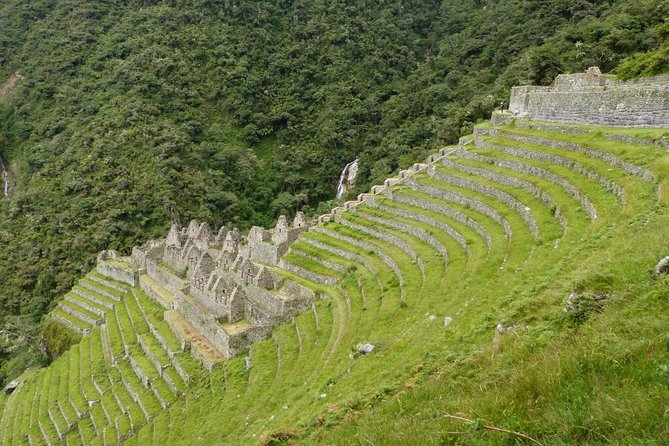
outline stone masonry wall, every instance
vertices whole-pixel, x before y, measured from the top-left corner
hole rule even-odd
[[[134,286],[138,284],[138,273],[130,268],[126,268],[114,262],[122,262],[122,258],[114,251],[108,250],[110,251],[103,251],[98,255],[96,268],[98,272],[121,282]]]
[[[660,76],[634,81],[617,81],[605,77],[595,68],[591,68],[585,74],[559,75],[551,87],[522,86],[513,87],[509,109],[515,116],[530,117],[537,120],[624,127],[669,127],[669,76]]]

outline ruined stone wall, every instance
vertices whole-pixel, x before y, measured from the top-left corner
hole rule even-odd
[[[162,286],[169,291],[173,293],[188,288],[187,283],[176,275],[171,273],[165,269],[160,267],[158,263],[148,259],[146,261],[146,266],[148,274]]]
[[[266,264],[274,265],[278,263],[281,256],[280,256],[278,247],[269,243],[258,243],[249,248],[249,252],[248,257],[250,260],[255,261]]]
[[[139,281],[139,276],[138,271],[133,270],[130,266],[126,267],[122,265],[127,259],[122,258],[114,251],[102,251],[98,256],[96,269],[99,273],[128,284],[135,287]]]
[[[669,75],[654,77],[631,81],[618,81],[602,76],[598,69],[591,68],[585,74],[559,75],[551,87],[524,86],[513,87],[509,109],[515,116],[528,117],[537,120],[624,127],[669,127]]]
[[[174,305],[176,310],[183,315],[186,320],[190,323],[218,349],[221,353],[227,357],[233,356],[235,352],[231,351],[230,344],[230,338],[223,328],[211,314],[201,309],[194,300],[184,293],[179,292],[174,294]]]

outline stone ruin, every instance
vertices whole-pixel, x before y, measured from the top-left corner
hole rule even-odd
[[[592,67],[583,73],[558,75],[551,86],[518,86],[512,88],[509,110],[514,116],[531,118],[537,120],[596,125],[632,127],[669,127],[669,75],[657,76],[625,81],[617,80],[602,74],[598,67]]]
[[[105,251],[99,255],[97,269],[100,273],[132,285],[138,285],[150,296],[166,309],[166,319],[178,336],[181,328],[191,326],[205,338],[222,357],[229,358],[247,349],[251,343],[268,337],[272,327],[289,321],[296,314],[310,308],[316,297],[313,291],[291,280],[279,277],[273,270],[289,247],[308,226],[304,214],[298,213],[291,225],[284,217],[280,217],[275,227],[269,230],[254,226],[244,238],[237,229],[222,228],[215,234],[207,224],[193,220],[185,229],[173,224],[166,238],[159,241],[151,241],[140,247],[133,248],[131,257],[120,258],[114,251]],[[190,342],[184,334],[184,344]]]

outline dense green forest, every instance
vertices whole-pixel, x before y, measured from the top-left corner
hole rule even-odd
[[[0,98],[0,153],[13,170],[15,186],[10,197],[0,199],[0,312],[2,319],[0,380],[11,376],[38,357],[38,323],[53,301],[92,265],[97,251],[108,248],[123,250],[163,233],[173,219],[203,219],[214,225],[229,224],[245,229],[254,224],[269,226],[279,214],[304,209],[313,215],[331,207],[338,176],[345,163],[359,156],[361,161],[357,193],[468,131],[506,97],[512,84],[549,84],[556,74],[599,65],[605,73],[618,70],[623,78],[668,71],[669,4],[659,0],[624,1],[452,0],[375,1],[301,0],[152,1],[2,0],[0,4],[0,84],[16,72],[24,78]]]

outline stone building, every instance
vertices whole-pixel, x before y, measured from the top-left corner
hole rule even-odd
[[[598,67],[591,67],[584,73],[559,75],[551,86],[513,86],[509,107],[510,112],[517,117],[528,117],[536,120],[597,125],[631,127],[669,127],[669,75],[658,76],[626,81],[616,80],[609,76],[603,75]]]
[[[200,333],[222,357],[231,357],[248,348],[250,344],[268,336],[272,327],[288,321],[296,314],[309,308],[315,299],[314,292],[292,281],[278,276],[273,270],[298,236],[309,228],[304,214],[298,213],[291,225],[284,216],[279,218],[275,227],[269,230],[254,226],[244,238],[237,229],[222,228],[215,234],[207,224],[192,221],[185,229],[173,224],[164,240],[149,242],[143,246],[134,248],[131,256],[122,260],[112,251],[106,251],[99,256],[98,269],[108,275],[140,287],[151,297],[160,303],[167,311],[176,310],[172,318],[184,318],[172,327],[177,332],[181,324]],[[186,333],[183,342],[188,342]]]

